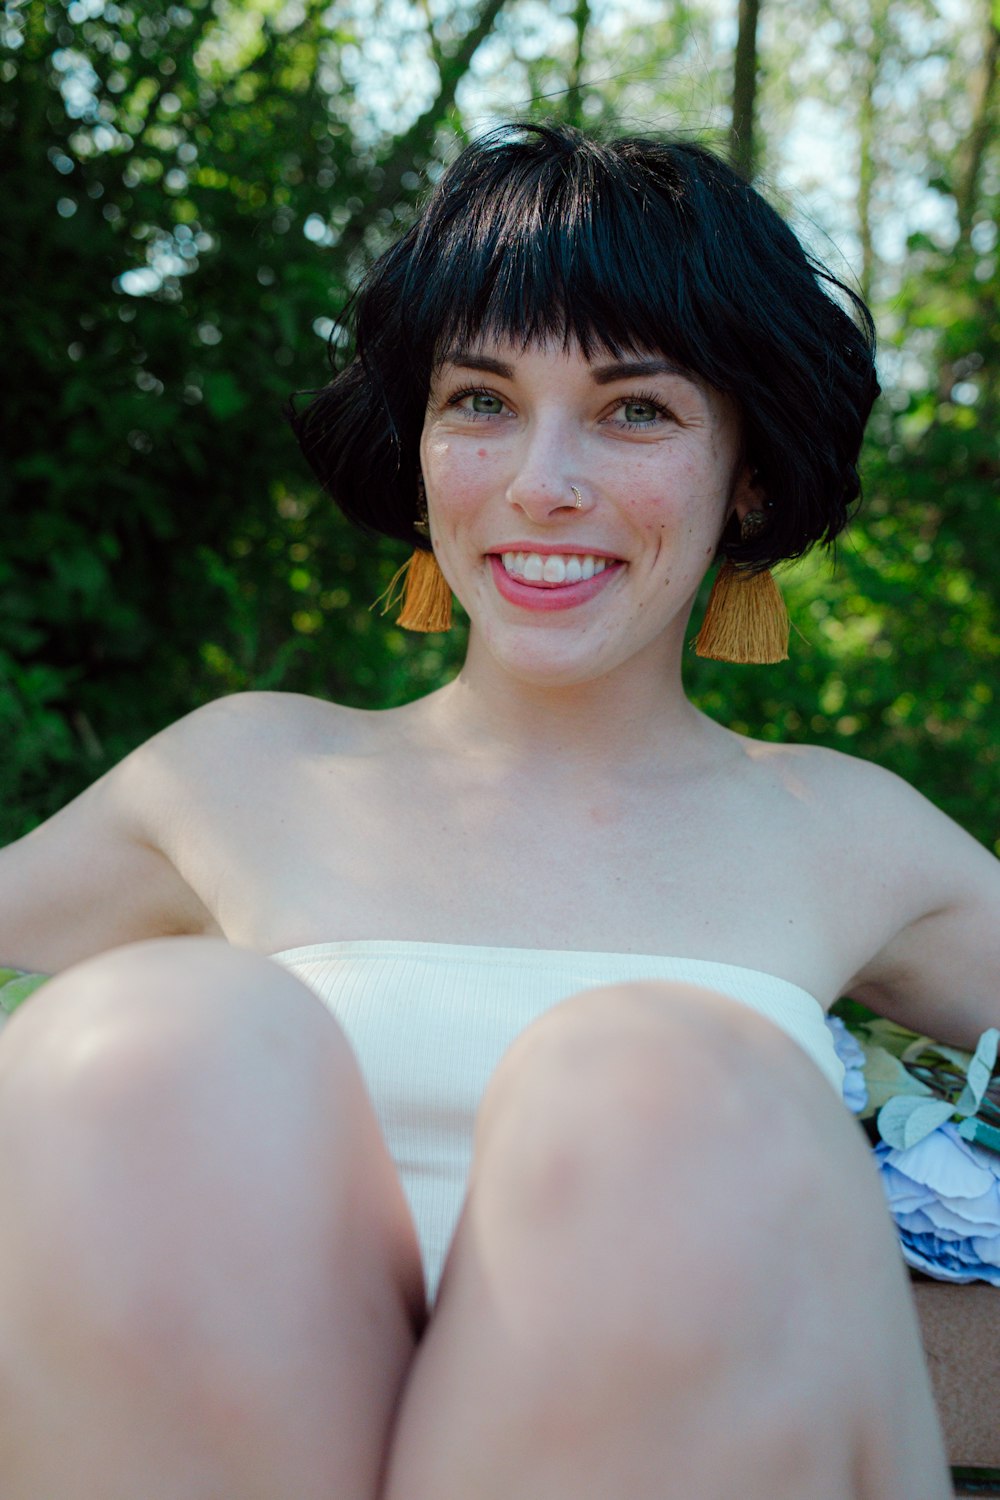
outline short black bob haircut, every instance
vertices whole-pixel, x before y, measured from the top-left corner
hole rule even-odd
[[[366,529],[427,547],[414,532],[418,499],[418,446],[434,362],[447,348],[496,341],[576,340],[585,355],[660,352],[736,401],[742,415],[746,459],[758,472],[769,504],[767,529],[743,543],[730,525],[719,552],[752,568],[774,565],[838,535],[860,490],[856,459],[877,387],[872,317],[859,297],[808,255],[782,218],[738,174],[705,147],[683,141],[634,137],[599,141],[564,125],[511,124],[469,145],[443,174],[411,229],[375,262],[351,302],[356,352],[330,384],[290,417],[301,447],[318,478],[346,515]]]

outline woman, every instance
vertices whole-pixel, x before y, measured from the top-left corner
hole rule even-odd
[[[943,1500],[947,1472],[906,1282],[865,1144],[844,1107],[822,1010],[846,989],[903,1022],[967,1047],[995,1017],[1000,879],[982,848],[892,775],[830,751],[759,744],[712,724],[685,699],[680,674],[695,591],[714,557],[729,559],[700,649],[732,657],[781,656],[781,626],[765,567],[841,530],[858,488],[855,461],[875,387],[869,319],[849,319],[782,221],[720,162],[695,147],[632,140],[600,145],[566,129],[512,128],[467,149],[441,180],[416,227],[374,267],[357,300],[358,356],[296,421],[306,453],[349,516],[417,545],[404,619],[437,628],[451,586],[471,618],[467,663],[453,684],[401,709],[369,714],[291,695],[253,694],[213,703],[158,736],[0,860],[0,954],[25,968],[62,971],[23,1008],[0,1040],[1,1468],[5,1500],[213,1497],[373,1500],[647,1500]]]

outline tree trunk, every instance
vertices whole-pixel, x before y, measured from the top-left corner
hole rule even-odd
[[[468,69],[475,52],[490,33],[506,0],[485,0],[477,20],[463,38],[455,51],[441,62],[439,71],[440,83],[438,94],[432,103],[404,134],[395,140],[390,156],[379,164],[381,177],[377,188],[363,187],[358,189],[363,205],[345,227],[339,242],[343,250],[349,252],[359,244],[366,227],[380,210],[391,207],[403,197],[412,196],[402,182],[407,173],[420,171],[430,157],[436,129],[453,105],[458,86]]]
[[[757,85],[757,34],[760,0],[740,0],[737,43],[735,51],[730,139],[730,158],[733,165],[748,181],[752,178],[756,166],[754,138],[756,89]]]
[[[888,10],[885,0],[874,0],[870,12],[871,40],[864,57],[863,88],[858,115],[859,159],[858,164],[858,230],[862,256],[860,291],[867,302],[871,300],[875,269],[875,258],[872,229],[872,205],[877,169],[875,142],[878,119],[875,96],[885,49],[885,33],[888,22]]]
[[[972,126],[956,165],[955,195],[961,241],[967,242],[972,228],[977,204],[982,163],[992,130],[992,116],[995,102],[998,65],[1000,61],[1000,25],[995,17],[995,8],[986,1],[983,7],[985,21],[981,64],[971,82],[970,95]]]
[[[590,0],[577,0],[573,15],[576,33],[574,59],[570,71],[566,96],[566,117],[569,123],[578,126],[582,125],[582,113],[583,91],[581,81],[584,61],[586,37],[590,19]]]

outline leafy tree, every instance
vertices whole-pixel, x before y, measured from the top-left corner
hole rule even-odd
[[[834,568],[813,559],[785,575],[798,637],[791,662],[772,670],[690,661],[691,692],[711,713],[752,733],[827,742],[895,767],[991,845],[996,839],[998,583],[987,539],[997,526],[997,314],[995,260],[1000,169],[996,124],[997,24],[987,0],[971,29],[923,0],[806,0],[725,13],[692,3],[599,9],[585,0],[556,0],[543,17],[531,0],[447,0],[406,10],[343,0],[189,0],[186,5],[112,0],[7,0],[0,32],[0,155],[7,192],[1,232],[8,271],[1,288],[9,372],[0,498],[0,841],[17,835],[168,720],[221,691],[275,686],[374,705],[398,702],[440,681],[458,662],[463,638],[407,638],[369,610],[401,558],[394,544],[356,536],[315,489],[281,417],[289,393],[324,379],[324,340],[344,355],[338,319],[365,262],[409,222],[422,182],[472,129],[525,111],[620,128],[676,128],[751,152],[764,183],[798,183],[788,206],[812,236],[819,218],[854,257],[880,317],[886,390],[866,449],[866,505]],[[837,142],[802,162],[807,106]]]

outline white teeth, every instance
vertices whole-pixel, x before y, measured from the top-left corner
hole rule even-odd
[[[501,554],[501,561],[506,573],[529,582],[546,582],[552,584],[574,583],[591,578],[606,569],[609,559],[592,555],[568,554],[546,554],[506,551]]]

